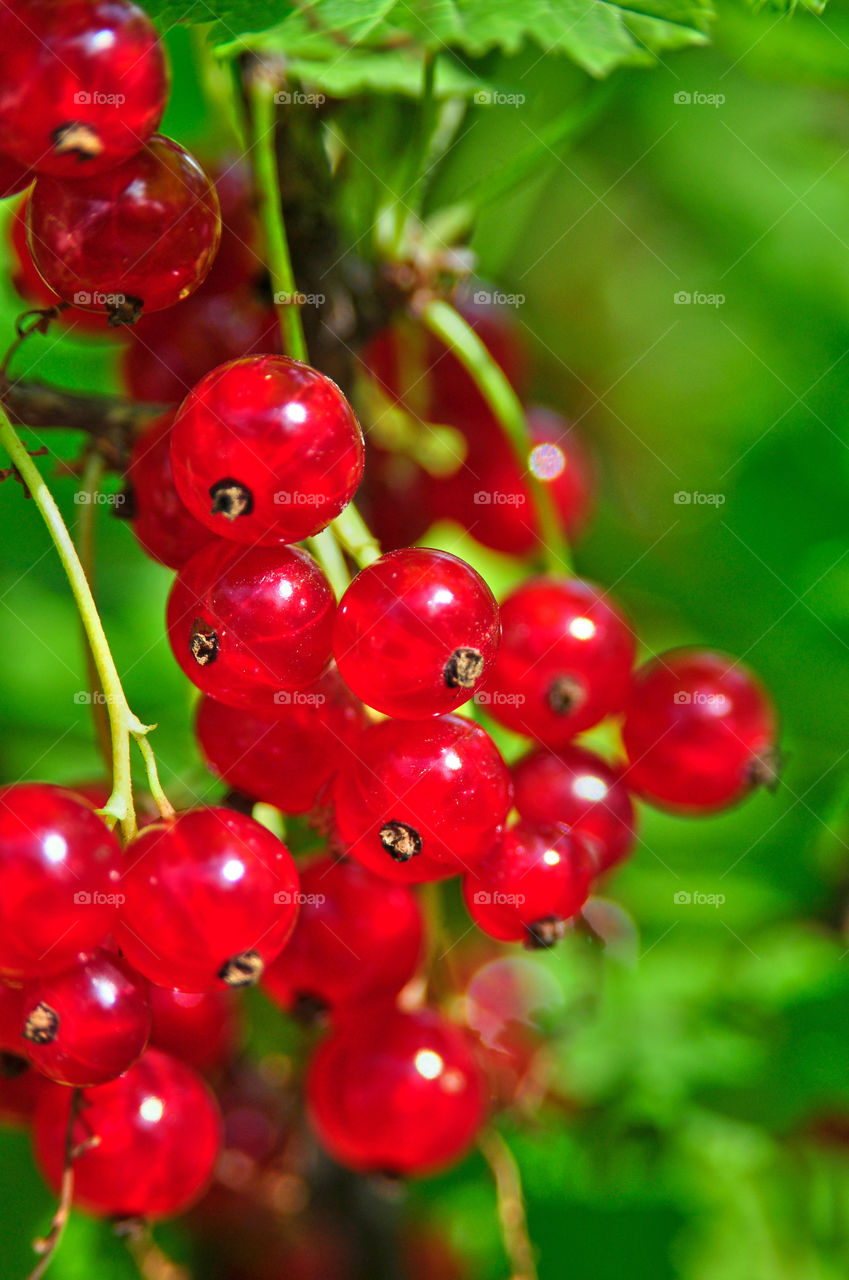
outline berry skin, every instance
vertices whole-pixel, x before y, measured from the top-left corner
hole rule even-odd
[[[343,510],[355,493],[362,477],[364,450],[362,432],[350,405],[335,383],[307,365],[280,355],[257,355],[225,364],[207,374],[187,396],[177,415],[172,436],[172,464],[178,492],[197,519],[222,536],[239,542],[272,544],[294,542],[317,533]]]
[[[758,784],[774,784],[777,775],[776,716],[767,694],[748,670],[723,653],[684,648],[662,654],[637,671],[623,726],[623,743],[631,764],[625,776],[629,787],[657,807],[693,813],[708,813],[736,803]]]
[[[19,295],[35,307],[43,308],[56,306],[62,301],[44,282],[36,269],[27,244],[26,213],[29,197],[27,192],[16,206],[9,223],[9,234],[10,248],[13,260],[12,284]],[[107,313],[97,314],[82,311],[77,308],[67,308],[51,322],[64,329],[81,335],[95,335],[101,338],[119,338],[132,331],[125,326],[117,328],[109,327]]]
[[[487,855],[463,878],[463,896],[470,915],[486,934],[501,941],[524,941],[529,948],[548,947],[563,936],[565,923],[576,915],[587,900],[594,867],[590,853],[581,840],[565,829],[522,821],[507,830]]]
[[[309,1065],[306,1086],[308,1115],[320,1141],[337,1161],[358,1171],[402,1175],[424,1174],[457,1161],[470,1145],[483,1120],[486,1107],[485,1086],[468,1039],[460,1029],[435,1012],[425,1011],[410,1013],[380,1011],[340,1028],[319,1045]]]
[[[472,567],[448,552],[410,547],[387,554],[358,574],[341,598],[334,625],[333,652],[342,677],[362,701],[384,714],[410,719],[422,719],[452,711],[469,699],[475,686],[486,679],[498,647],[500,632],[498,605],[487,585]]]
[[[120,956],[100,948],[61,973],[27,982],[23,990],[20,1042],[31,1064],[55,1083],[78,1087],[100,1085],[121,1075],[140,1057],[148,1042],[151,1028],[151,1012],[147,984]]]
[[[424,536],[434,519],[433,507],[434,481],[418,463],[404,454],[377,447],[367,440],[364,478],[356,497],[357,507],[376,540],[385,552],[408,547]]]
[[[296,1009],[300,1003],[331,1009],[394,997],[413,976],[422,953],[423,923],[417,900],[411,888],[379,878],[355,862],[322,857],[306,866],[301,873],[301,909],[293,937],[279,958],[269,967],[263,980],[266,991],[286,1010]]]
[[[35,174],[10,157],[0,154],[0,199],[5,199],[20,193],[34,181]]]
[[[149,990],[152,1018],[151,1044],[201,1072],[210,1071],[230,1061],[235,1054],[240,1036],[240,1024],[237,992],[230,990],[201,993],[189,993],[174,989],[167,989],[151,984]]]
[[[96,1215],[155,1219],[181,1213],[197,1200],[211,1178],[221,1145],[221,1120],[216,1101],[200,1076],[190,1067],[157,1049],[149,1049],[135,1065],[114,1081],[84,1090],[72,1130],[72,1144],[81,1149],[74,1163],[74,1203]],[[40,1100],[34,1120],[33,1137],[36,1160],[51,1189],[57,1190],[61,1181],[65,1141],[72,1098],[69,1090],[52,1089]],[[85,1145],[96,1136],[95,1145]]]
[[[131,964],[153,983],[187,992],[210,992],[257,983],[265,966],[279,954],[293,930],[298,908],[298,873],[285,845],[252,818],[230,810],[210,808],[184,811],[171,820],[150,824],[126,847],[127,866],[114,938]]]
[[[509,772],[491,738],[476,723],[458,716],[446,716],[428,722],[389,720],[370,726],[360,736],[334,784],[335,813],[339,833],[353,857],[382,876],[412,882],[437,878],[437,874],[457,874],[485,854],[498,834],[513,802]]]
[[[545,825],[565,825],[581,838],[594,854],[599,872],[607,871],[622,860],[632,849],[635,837],[636,816],[622,770],[611,766],[596,754],[580,746],[570,744],[559,749],[557,753],[540,750],[528,753],[513,766],[516,807],[523,819]]]
[[[24,3],[5,3],[0,11],[0,46],[3,50],[4,73],[0,91],[0,150],[36,172],[63,178],[86,178],[117,166],[136,154],[158,126],[168,94],[168,75],[163,51],[152,23],[138,7],[123,0],[28,0]]]
[[[488,685],[487,711],[503,725],[554,748],[605,718],[622,710],[628,694],[636,644],[627,620],[600,589],[585,581],[549,577],[529,580],[513,591],[501,604],[502,642]]]
[[[109,931],[115,915],[115,896],[120,881],[121,851],[118,842],[91,806],[72,793],[47,784],[21,784],[0,789],[0,979],[18,982],[44,974],[55,973],[71,965],[79,953],[97,946]]]
[[[70,182],[42,176],[34,185],[27,204],[28,245],[35,264],[46,284],[66,302],[87,311],[108,315],[111,324],[133,324],[141,314],[168,308],[193,293],[208,274],[219,244],[221,223],[217,196],[211,182],[191,155],[171,140],[157,135],[134,157],[107,173]]]
[[[345,750],[367,723],[363,710],[333,668],[306,690],[277,696],[281,699],[273,709],[276,715],[263,718],[204,697],[197,710],[196,733],[202,753],[211,769],[238,791],[292,814],[306,813],[313,809],[344,756]]]
[[[151,558],[173,569],[179,569],[194,552],[212,540],[209,531],[190,514],[178,496],[174,485],[170,459],[170,436],[173,414],[166,414],[149,425],[133,444],[127,475],[131,496],[132,530],[141,547]]]
[[[274,715],[281,704],[280,691],[303,689],[317,680],[329,664],[335,599],[331,587],[317,563],[306,553],[290,546],[245,548],[237,544],[215,540],[192,556],[180,570],[168,599],[167,622],[171,645],[180,667],[203,692],[229,705]]]

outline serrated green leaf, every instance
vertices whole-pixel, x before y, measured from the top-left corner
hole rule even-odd
[[[338,58],[338,49],[333,60],[292,58],[286,63],[289,74],[298,81],[321,90],[331,97],[344,98],[365,92],[395,93],[415,97],[420,96],[423,77],[422,58],[405,52],[352,51],[343,58]],[[434,93],[437,98],[459,97],[468,98],[481,90],[486,84],[455,62],[446,58],[441,60],[436,69]]]

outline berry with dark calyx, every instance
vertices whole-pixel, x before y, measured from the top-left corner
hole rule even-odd
[[[155,560],[173,569],[179,569],[194,552],[212,540],[209,530],[195,519],[180,500],[174,485],[170,459],[170,436],[173,414],[168,413],[152,422],[134,441],[126,476],[131,497],[131,528],[142,549]]]
[[[264,976],[264,987],[283,1008],[292,1010],[305,998],[331,1010],[395,996],[414,974],[422,953],[423,923],[418,901],[410,887],[383,880],[355,862],[322,857],[301,870],[301,909],[292,939]]]
[[[298,875],[288,850],[276,836],[249,817],[225,809],[209,808],[183,811],[173,819],[148,825],[128,846],[115,939],[130,963],[154,984],[189,992],[208,992],[257,983],[265,966],[279,954],[293,929],[298,909]]]
[[[169,307],[192,294],[205,279],[216,253],[220,236],[220,215],[214,187],[192,156],[172,140],[156,135],[138,154],[107,173],[70,182],[42,176],[34,185],[27,204],[28,245],[35,265],[48,286],[66,302],[82,309],[108,315],[111,324],[131,324],[144,314]]]
[[[136,1064],[114,1081],[83,1090],[70,1137],[77,1154],[74,1163],[74,1202],[98,1216],[155,1219],[182,1213],[197,1199],[210,1181],[221,1146],[221,1118],[215,1099],[201,1077],[192,1068],[165,1053],[151,1047]],[[65,1139],[72,1103],[72,1091],[56,1089],[45,1094],[37,1107],[32,1131],[36,1161],[50,1186],[58,1191],[64,1163]]]
[[[636,817],[622,769],[610,765],[595,753],[570,743],[554,752],[539,750],[528,753],[513,766],[516,809],[524,819],[544,825],[565,825],[584,840],[595,856],[599,873],[608,870],[628,855],[634,845]]]
[[[628,695],[636,642],[626,618],[601,590],[590,583],[576,579],[549,577],[528,580],[509,594],[501,604],[502,642],[488,684],[487,712],[507,727],[555,748],[608,716],[622,711]]]
[[[224,540],[214,540],[194,554],[180,569],[168,600],[167,619],[170,642],[178,663],[197,687],[219,701],[265,714],[280,706],[280,692],[305,689],[320,677],[330,661],[335,597],[320,567],[306,552],[287,546],[247,548]]]
[[[485,1083],[466,1034],[437,1013],[422,1010],[414,1013],[379,1011],[343,1025],[319,1045],[310,1062],[306,1081],[308,1115],[321,1143],[337,1161],[358,1171],[404,1176],[427,1173],[455,1162],[467,1151],[484,1119],[486,1107]]]
[[[298,541],[317,533],[342,511],[354,495],[362,477],[364,449],[362,432],[346,397],[330,379],[305,364],[279,355],[256,355],[225,364],[205,375],[180,406],[172,436],[172,464],[179,494],[196,517],[219,535],[240,542],[271,544]]]
[[[342,677],[364,703],[385,714],[411,719],[425,718],[452,711],[465,702],[488,675],[498,647],[500,632],[498,605],[485,582],[470,565],[449,553],[422,548],[410,548],[389,553],[359,573],[341,598],[334,626],[334,654]]]
[[[684,648],[664,652],[637,671],[623,726],[623,741],[630,763],[625,777],[629,787],[655,806],[694,814],[711,812],[735,804],[759,784],[770,786],[776,782],[779,765],[776,716],[770,698],[751,672],[730,656],[713,651]]]
[[[78,179],[111,169],[134,156],[158,127],[167,100],[168,76],[163,49],[153,25],[141,9],[125,0],[28,0],[4,5],[0,11],[0,46],[3,50],[4,73],[0,91],[0,151],[41,174]]]
[[[369,727],[360,735],[334,783],[334,802],[338,831],[353,857],[380,875],[412,882],[437,878],[433,871],[456,875],[485,854],[504,823],[513,800],[509,772],[490,736],[471,720],[451,715],[428,721],[387,720]]]
[[[196,721],[196,732],[200,748],[209,766],[233,788],[291,814],[307,813],[313,808],[341,762],[347,748],[367,722],[361,706],[333,668],[305,690],[280,694],[271,714],[261,717],[205,697],[200,703]]]
[[[578,836],[562,827],[546,826],[522,820],[507,830],[487,855],[472,868],[463,879],[463,896],[471,917],[485,933],[501,941],[522,941],[531,949],[548,947],[562,937],[567,922],[576,916],[586,901],[595,868],[590,850]]]
[[[17,982],[62,970],[74,961],[79,953],[97,946],[113,926],[120,877],[121,849],[115,837],[90,805],[73,793],[51,785],[26,783],[0,789],[0,978]]]
[[[76,964],[58,974],[35,979],[24,985],[20,1027],[21,1045],[32,1065],[56,1083],[77,1087],[102,1084],[125,1072],[140,1056],[147,1045],[151,1027],[151,1013],[147,982],[121,957],[103,948],[81,958]]]
[[[0,154],[0,199],[5,199],[20,193],[35,180],[35,175],[32,171],[22,166],[16,161],[8,156]]]
[[[238,997],[234,990],[194,993],[160,987],[151,983],[149,990],[152,1018],[151,1045],[168,1053],[203,1073],[229,1063],[237,1051],[240,1033]]]

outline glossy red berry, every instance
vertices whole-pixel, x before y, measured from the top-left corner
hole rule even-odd
[[[152,23],[141,9],[125,0],[28,0],[4,5],[0,11],[0,46],[3,50],[4,73],[0,91],[0,149],[29,168],[61,178],[84,178],[114,167],[136,154],[159,124],[167,99],[168,77],[163,50]]]
[[[50,289],[41,277],[32,259],[27,242],[26,213],[29,197],[27,192],[14,210],[9,225],[10,247],[13,259],[12,284],[19,295],[35,307],[44,308],[53,307],[62,302],[59,296]],[[69,307],[61,312],[51,324],[55,323],[63,329],[81,336],[95,335],[101,338],[121,339],[132,331],[126,326],[113,327],[109,325],[106,312],[100,313],[87,312],[75,307]]]
[[[411,719],[426,718],[452,711],[470,698],[477,684],[485,683],[498,648],[500,630],[498,605],[485,582],[469,564],[446,552],[420,548],[409,548],[389,553],[357,574],[340,601],[334,626],[334,655],[342,677],[364,703],[386,714]]]
[[[316,681],[329,664],[335,599],[331,587],[317,563],[306,553],[290,546],[245,548],[231,542],[215,540],[200,550],[181,568],[168,599],[167,622],[172,649],[182,669],[201,690],[219,701],[273,715],[284,691],[302,690]]]
[[[183,1212],[199,1197],[211,1178],[221,1145],[221,1120],[216,1101],[200,1076],[190,1067],[157,1049],[149,1049],[137,1063],[116,1080],[82,1091],[78,1113],[72,1124],[72,1142],[79,1152],[74,1162],[74,1203],[97,1215],[155,1219]],[[72,1100],[71,1090],[49,1090],[36,1109],[33,1137],[36,1160],[50,1187],[58,1191],[64,1162],[65,1137]]]
[[[249,159],[230,155],[217,158],[210,166],[204,166],[213,178],[221,212],[222,232],[219,251],[203,287],[206,293],[232,296],[239,291],[251,289],[258,297],[269,276],[261,242],[260,227],[253,175]]]
[[[486,853],[506,818],[513,800],[509,772],[491,738],[476,723],[458,716],[446,716],[428,722],[387,720],[365,729],[334,783],[335,814],[339,833],[354,858],[383,876],[409,881],[435,879],[434,870],[455,875]]]
[[[383,550],[390,551],[408,547],[423,537],[434,521],[433,498],[435,487],[433,479],[418,463],[408,456],[375,446],[367,439],[363,481],[356,496],[356,504],[370,530]]]
[[[510,593],[501,605],[502,643],[486,690],[479,696],[488,713],[507,727],[550,746],[559,746],[606,717],[622,711],[628,694],[636,643],[626,618],[598,587],[577,579],[549,578],[531,579]]]
[[[463,879],[463,896],[470,914],[483,931],[500,941],[524,941],[528,947],[547,947],[563,936],[565,923],[575,916],[587,900],[594,867],[590,852],[578,837],[564,828],[542,826],[523,820],[507,830],[487,855],[471,869]]]
[[[151,1045],[168,1053],[203,1073],[228,1063],[237,1051],[240,1035],[240,1019],[237,993],[231,990],[197,993],[168,989],[151,984],[149,990],[152,1015]]]
[[[116,894],[120,887],[121,850],[116,839],[90,805],[72,793],[46,784],[21,784],[0,789],[0,978],[18,981],[67,968],[81,952],[97,946],[109,931],[115,916]]]
[[[19,1057],[17,1052],[0,1050],[0,1127],[28,1128],[40,1099],[56,1087],[29,1064],[25,1058]]]
[[[465,1034],[434,1011],[404,1012],[375,1013],[337,1030],[317,1048],[307,1072],[307,1103],[310,1119],[321,1142],[336,1160],[359,1171],[407,1175],[427,1173],[458,1160],[470,1145],[484,1118],[486,1103],[484,1081]]]
[[[595,857],[597,871],[606,871],[619,862],[631,851],[635,838],[636,817],[622,769],[610,765],[595,753],[570,743],[555,752],[540,750],[528,753],[513,766],[516,809],[525,820],[544,825],[565,825],[583,840]]]
[[[312,1007],[334,1009],[394,997],[414,974],[422,953],[423,921],[416,897],[409,887],[380,878],[355,862],[324,857],[311,863],[301,871],[301,911],[290,943],[266,972],[263,986],[288,1011],[304,1003]]]
[[[233,788],[253,798],[273,805],[290,814],[307,813],[316,805],[351,744],[367,722],[361,706],[344,684],[334,668],[305,690],[279,694],[274,716],[259,716],[204,697],[199,706],[196,723],[197,740],[208,765]]]
[[[182,402],[172,433],[172,461],[178,492],[196,517],[219,535],[241,542],[272,544],[299,541],[318,532],[342,511],[355,493],[363,473],[363,435],[349,403],[334,382],[306,364],[281,356],[257,355],[228,363],[207,374]]]
[[[170,436],[173,414],[166,414],[149,425],[134,442],[127,472],[131,514],[131,528],[142,548],[149,556],[172,569],[179,569],[196,550],[210,542],[212,536],[207,528],[194,519],[178,496],[174,485],[170,459]]]
[[[32,171],[22,166],[16,161],[8,156],[0,154],[0,199],[6,199],[21,192],[34,181],[35,175]]]
[[[121,1075],[140,1057],[147,1044],[151,1028],[151,1013],[147,982],[118,955],[100,948],[60,973],[31,980],[23,989],[20,1042],[31,1064],[56,1083],[78,1087],[100,1085]]]
[[[257,983],[265,966],[281,951],[293,929],[298,909],[298,877],[291,855],[278,838],[251,818],[230,810],[210,808],[184,811],[169,821],[150,824],[127,846],[115,940],[131,964],[155,984],[188,992],[214,991]]]
[[[28,243],[33,260],[46,284],[66,302],[82,309],[108,315],[112,324],[133,323],[141,314],[169,307],[192,294],[205,278],[215,257],[220,237],[220,218],[216,191],[192,156],[171,140],[157,135],[135,156],[110,172],[70,182],[43,176],[34,184],[27,206]]]
[[[664,653],[637,671],[623,726],[623,740],[630,764],[626,774],[627,785],[658,807],[701,813],[720,809],[739,801],[757,784],[774,784],[777,775],[776,716],[768,696],[751,672],[726,654],[683,648]]]

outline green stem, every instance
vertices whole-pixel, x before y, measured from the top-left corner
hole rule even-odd
[[[312,554],[324,571],[338,599],[343,595],[350,582],[350,575],[342,552],[332,529],[329,526],[313,537],[307,539],[307,544]]]
[[[82,473],[79,493],[82,499],[75,537],[79,557],[88,582],[94,595],[95,528],[96,524],[96,496],[99,492],[106,464],[101,454],[92,450],[87,456]],[[97,669],[88,637],[83,627],[83,636],[88,686],[92,697],[91,709],[96,741],[111,785],[112,755],[110,726]]]
[[[296,301],[296,287],[280,204],[280,188],[276,150],[276,105],[274,101],[275,79],[258,67],[251,74],[248,81],[251,110],[251,154],[266,243],[267,258],[285,353],[296,360],[308,362],[308,354],[299,307]]]
[[[523,475],[527,474],[531,496],[537,519],[543,556],[547,568],[553,572],[562,572],[571,568],[571,558],[550,493],[527,468],[530,441],[525,413],[521,403],[505,375],[474,330],[452,305],[435,298],[422,310],[422,320],[426,328],[450,349],[474,381],[502,429],[513,450]]]
[[[352,502],[333,522],[330,527],[337,540],[353,559],[359,568],[364,568],[381,558],[381,549]]]

